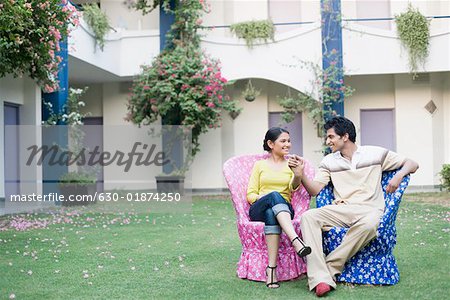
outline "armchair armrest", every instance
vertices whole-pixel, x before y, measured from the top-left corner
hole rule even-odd
[[[322,189],[316,197],[316,207],[318,208],[322,207],[326,205],[330,205],[334,199],[333,188],[333,186],[331,182],[329,184]]]

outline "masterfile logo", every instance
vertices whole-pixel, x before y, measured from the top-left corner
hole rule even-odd
[[[138,166],[162,166],[169,163],[170,161],[164,151],[156,151],[157,144],[150,145],[139,142],[135,142],[129,152],[117,151],[112,152],[108,151],[99,151],[100,146],[95,146],[93,150],[83,147],[79,152],[75,152],[68,150],[61,150],[59,146],[55,145],[51,146],[45,145],[41,146],[33,145],[25,149],[29,151],[29,156],[25,165],[30,166],[33,162],[40,167],[45,160],[49,166],[70,166],[74,165],[79,166],[93,166],[97,165],[102,167],[114,164],[118,166],[124,166],[124,172],[128,172],[133,165]]]

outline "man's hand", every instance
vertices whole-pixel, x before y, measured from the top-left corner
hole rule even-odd
[[[288,164],[291,168],[294,173],[296,176],[296,172],[300,173],[299,177],[295,176],[294,177],[294,181],[300,180],[298,181],[301,181],[297,184],[303,184],[303,185],[307,191],[311,196],[316,196],[325,185],[325,184],[318,182],[308,178],[309,177],[304,175],[305,162],[303,158],[299,156],[294,154],[295,155],[291,155],[290,160],[289,158]]]
[[[300,178],[303,176],[304,164],[303,160],[297,155],[291,155],[288,161],[288,165],[291,169],[293,172],[295,176]]]
[[[415,173],[419,167],[417,163],[414,161],[410,159],[406,159],[402,167],[394,176],[389,182],[387,187],[386,188],[386,192],[389,193],[394,193],[397,189],[404,177],[405,176],[412,173]]]
[[[403,176],[396,174],[389,182],[386,188],[386,191],[388,194],[393,193],[396,191],[400,184],[403,178]]]

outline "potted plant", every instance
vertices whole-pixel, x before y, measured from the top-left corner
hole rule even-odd
[[[79,99],[86,92],[87,88],[81,89],[70,88],[66,104],[60,112],[55,112],[50,102],[44,102],[44,106],[48,112],[49,116],[47,120],[43,121],[43,125],[48,126],[63,125],[67,125],[69,143],[67,147],[59,147],[60,151],[69,153],[77,157],[84,149],[83,141],[85,133],[79,125],[83,125],[83,118],[91,114],[81,112],[81,107],[85,106],[84,102]],[[68,166],[70,171],[62,175],[59,179],[58,185],[61,193],[68,199],[69,195],[93,195],[96,190],[96,173],[94,167],[81,167],[82,163],[78,164],[77,160],[75,164]],[[87,203],[80,201],[66,201],[62,204],[67,205],[81,203]]]
[[[62,195],[64,195],[65,199],[69,199],[69,196],[86,195],[93,195],[96,190],[96,176],[85,172],[79,172],[73,171],[65,174],[60,177],[58,186],[59,186]],[[88,204],[92,202],[85,198],[80,198],[79,201],[64,201],[62,205]],[[93,197],[92,200],[96,200]]]
[[[260,95],[260,90],[257,90],[252,84],[251,79],[249,79],[247,83],[245,88],[242,93],[242,97],[247,101],[250,102],[254,101],[256,98],[256,97]]]
[[[237,102],[231,100],[225,95],[224,90],[227,80],[222,76],[219,62],[208,55],[200,48],[200,40],[197,30],[200,26],[201,22],[200,16],[205,9],[204,1],[194,0],[176,1],[173,12],[169,6],[163,6],[166,10],[175,14],[175,21],[167,36],[167,44],[165,49],[153,60],[149,66],[143,66],[141,72],[134,80],[129,97],[126,120],[139,125],[147,125],[162,120],[162,125],[178,125],[179,133],[172,135],[180,138],[180,134],[184,137],[189,136],[191,140],[181,165],[175,165],[171,173],[164,176],[173,175],[183,177],[192,162],[194,156],[200,151],[199,136],[211,129],[221,126],[221,111],[235,111]]]

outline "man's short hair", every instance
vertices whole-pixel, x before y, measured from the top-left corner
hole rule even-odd
[[[341,116],[337,116],[330,119],[325,123],[324,128],[326,132],[329,129],[334,128],[334,130],[338,135],[342,137],[343,136],[347,133],[349,137],[349,140],[355,143],[356,137],[356,131],[353,122],[346,118]]]

